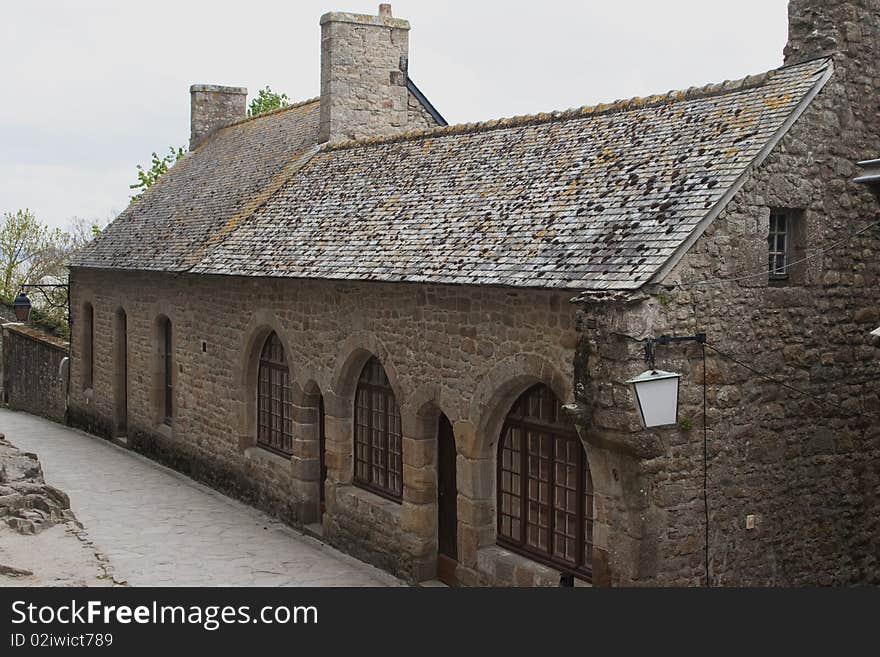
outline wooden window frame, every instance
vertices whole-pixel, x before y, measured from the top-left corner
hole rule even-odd
[[[791,260],[791,213],[783,210],[771,210],[768,233],[768,263],[770,279],[776,281],[784,281],[789,279]]]
[[[257,379],[257,404],[256,411],[257,431],[256,443],[258,447],[287,458],[293,455],[293,409],[290,373],[283,344],[274,330],[266,339],[260,352]]]
[[[496,503],[497,519],[497,541],[500,546],[538,562],[590,581],[592,576],[593,504],[593,488],[586,453],[574,428],[564,415],[558,398],[543,384],[537,384],[522,394],[513,405],[505,420],[498,446]],[[557,466],[562,463],[557,452],[559,444],[574,445],[577,456],[575,489],[572,489],[576,507],[573,515],[568,504],[557,504]],[[550,440],[546,485],[548,492],[547,503],[541,503],[540,490],[536,500],[530,496],[531,483],[535,481],[540,489],[540,466],[536,478],[530,475],[529,458],[542,458],[529,451],[529,435]],[[574,561],[558,557],[555,545],[559,533],[556,526],[558,513],[575,517],[573,535],[577,551]],[[543,550],[529,544],[529,529],[535,526],[529,515],[530,503],[547,508],[548,522],[546,529],[538,523],[537,532],[546,531],[547,549]],[[528,413],[529,402],[543,394],[557,403],[556,418],[551,422]],[[510,495],[511,505],[518,504],[518,517],[504,511],[503,495]],[[514,437],[514,431],[518,431],[519,448],[508,447],[508,441]],[[519,538],[514,537],[513,521],[519,519]],[[503,532],[505,517],[509,518],[511,531],[507,534]],[[505,473],[510,473],[510,490],[504,490]],[[510,452],[510,470],[505,468],[505,452]],[[518,479],[518,495],[512,483]],[[512,469],[514,465],[518,466],[518,473]]]
[[[768,281],[771,286],[794,286],[806,284],[806,268],[803,261],[806,255],[806,232],[805,211],[789,208],[772,208],[769,215],[767,244],[768,266]]]
[[[402,503],[403,481],[402,446],[402,420],[396,398],[381,362],[375,357],[371,357],[361,370],[355,394],[353,432],[353,481],[355,485],[397,503]],[[389,483],[394,476],[399,483],[399,487]],[[398,447],[396,451],[391,446],[396,442]],[[376,376],[371,378],[371,369]],[[385,483],[380,482],[383,475]],[[381,399],[381,406],[376,403]]]

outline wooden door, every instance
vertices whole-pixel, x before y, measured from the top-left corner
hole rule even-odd
[[[456,471],[456,450],[453,429],[447,417],[441,414],[438,425],[438,455],[437,459],[438,471],[438,579],[450,585],[456,585],[455,570],[457,564],[457,494]]]

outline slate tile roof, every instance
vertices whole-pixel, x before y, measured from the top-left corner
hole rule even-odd
[[[325,146],[304,156],[304,146],[315,125],[314,106],[302,105],[302,117],[290,122],[284,113],[227,128],[168,173],[155,197],[131,208],[73,264],[78,266],[181,271],[204,274],[543,287],[601,291],[634,290],[649,282],[721,205],[749,168],[778,140],[810,97],[828,77],[829,60],[817,60],[733,82],[571,111],[442,128],[418,133]],[[281,164],[274,141],[289,140],[288,168]],[[298,125],[296,137],[273,132]],[[274,155],[266,164],[254,147]],[[181,175],[189,182],[184,186],[173,181]],[[239,148],[255,156],[245,159]]]
[[[177,163],[71,261],[71,266],[184,272],[197,262],[209,244],[230,229],[236,218],[247,215],[288,177],[285,173],[297,154],[314,145],[318,138],[319,100],[312,99],[258,117],[242,120],[221,130]]]

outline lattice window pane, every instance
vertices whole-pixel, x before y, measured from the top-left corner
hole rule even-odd
[[[292,453],[292,435],[293,431],[292,412],[292,394],[289,371],[285,358],[283,346],[277,335],[273,332],[267,339],[261,352],[258,375],[257,398],[258,417],[257,442],[262,447],[287,455]]]
[[[355,451],[356,466],[355,482],[398,501],[402,496],[402,438],[400,413],[394,394],[382,365],[376,358],[371,358],[365,365],[360,376],[356,396]]]
[[[592,489],[583,448],[571,422],[561,409],[561,403],[546,386],[537,386],[528,391],[513,405],[507,418],[499,446],[498,463],[498,521],[499,541],[506,546],[554,566],[589,572],[591,563],[592,537]]]

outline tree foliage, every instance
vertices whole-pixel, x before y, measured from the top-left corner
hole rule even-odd
[[[178,161],[184,156],[186,152],[185,147],[169,147],[169,153],[161,157],[155,152],[152,153],[150,166],[146,168],[140,164],[137,165],[137,172],[138,182],[129,186],[133,190],[138,190],[131,198],[132,201],[138,198]]]
[[[248,110],[248,116],[256,116],[289,105],[289,97],[284,93],[279,94],[275,92],[267,85],[264,89],[260,89],[257,96],[251,100]]]
[[[40,222],[30,209],[20,209],[14,212],[4,212],[0,221],[0,302],[10,305],[23,284],[43,283],[50,284],[66,283],[68,270],[66,264],[73,252],[95,237],[108,222],[73,218],[69,230],[50,227]],[[35,289],[27,291],[33,305],[29,322],[64,337],[68,334],[65,290],[60,288],[45,288],[43,292]]]
[[[21,284],[66,277],[65,260],[70,251],[71,242],[70,235],[58,228],[51,228],[39,222],[32,211],[19,209],[15,212],[4,212],[0,228],[0,290],[0,295],[5,300],[12,300],[20,289]]]

